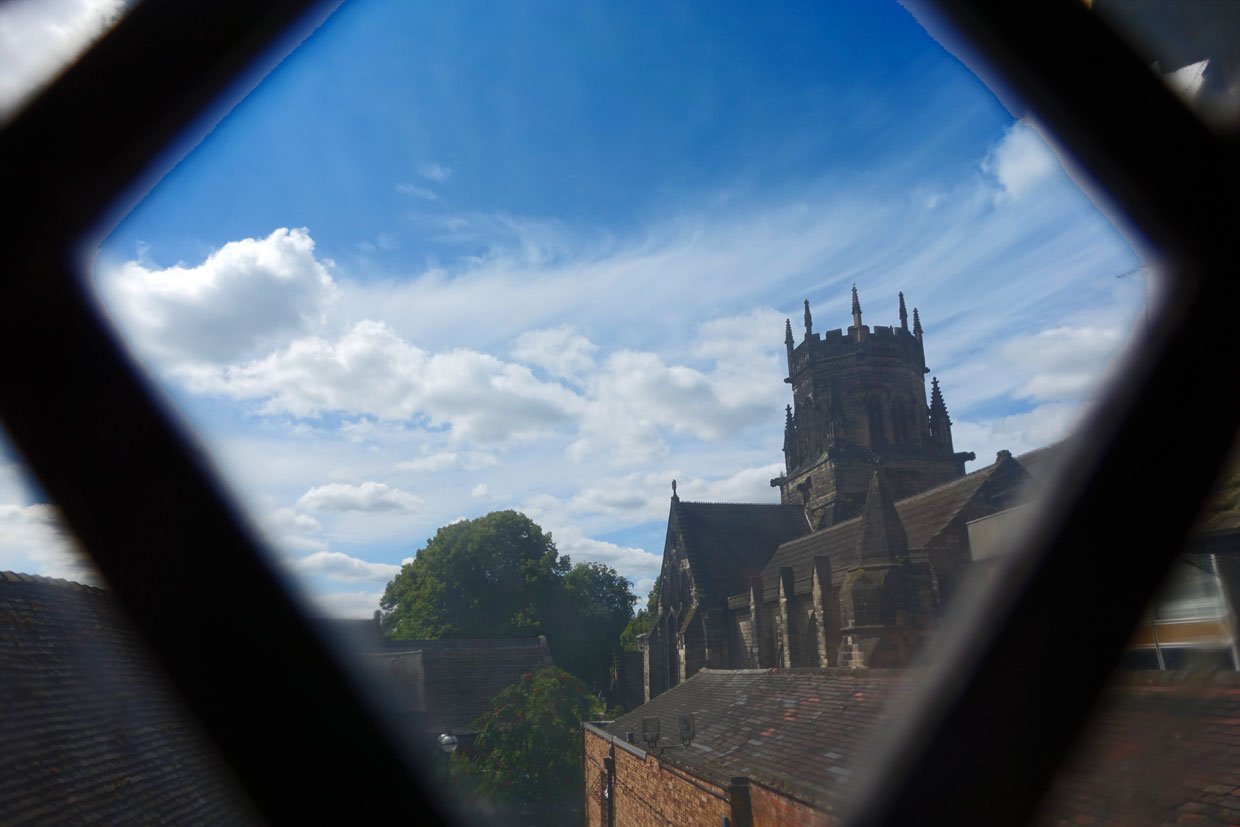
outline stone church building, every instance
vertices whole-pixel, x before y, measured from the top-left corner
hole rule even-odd
[[[787,407],[784,438],[785,472],[770,483],[780,490],[780,504],[682,502],[673,488],[654,622],[641,647],[643,697],[647,701],[705,668],[728,669],[813,666],[880,667],[904,665],[932,629],[970,559],[967,523],[1014,506],[1030,474],[1008,452],[1001,452],[994,464],[966,475],[963,465],[975,455],[954,450],[948,409],[936,378],[927,394],[922,325],[914,307],[911,328],[902,293],[899,299],[899,325],[866,327],[855,286],[852,293],[852,324],[847,328],[815,333],[807,300],[801,341],[796,343],[790,321],[784,333],[793,403]]]

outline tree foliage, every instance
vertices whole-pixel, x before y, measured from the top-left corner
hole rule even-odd
[[[481,796],[497,802],[521,803],[570,801],[579,794],[581,766],[581,721],[600,717],[603,708],[581,681],[560,669],[550,667],[524,675],[520,682],[503,691],[492,703],[492,708],[472,725],[477,732],[472,756],[461,758],[458,770],[468,776]]]
[[[383,630],[395,639],[496,638],[547,635],[554,662],[597,688],[605,686],[613,648],[633,613],[633,597],[627,580],[612,568],[598,563],[571,564],[569,557],[559,554],[551,537],[525,515],[514,511],[504,511],[443,526],[388,585],[380,602]]]
[[[638,611],[636,615],[629,621],[622,631],[620,637],[620,645],[623,650],[632,652],[639,651],[638,636],[649,632],[653,625],[657,607],[657,602],[661,579],[661,574],[654,583],[648,596],[646,607]]]

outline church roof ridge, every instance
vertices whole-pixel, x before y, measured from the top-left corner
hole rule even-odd
[[[800,506],[795,506],[782,503],[764,503],[742,502],[716,501],[690,501],[682,500],[678,502],[682,506],[717,506],[738,507],[755,508],[759,507],[766,508],[779,508],[800,509]]]
[[[107,589],[62,578],[57,578],[40,575],[21,573],[2,569],[0,573],[0,583],[6,583],[56,586],[90,593],[105,594],[111,594]]]

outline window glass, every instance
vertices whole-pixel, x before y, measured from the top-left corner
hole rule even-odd
[[[921,649],[958,596],[1001,577],[1032,500],[1071,458],[1065,444],[1148,324],[1157,276],[1075,185],[1035,119],[1009,111],[897,5],[737,7],[592,6],[568,9],[375,2],[347,4],[244,101],[102,242],[92,282],[123,340],[195,430],[292,582],[343,630],[349,647],[411,689],[403,708],[463,798],[497,801],[484,716],[547,688],[498,678],[498,663],[556,662],[582,681],[586,696],[557,704],[566,721],[617,718],[610,737],[643,732],[642,702],[667,703],[663,737],[676,741],[675,699],[712,673],[775,667],[852,667],[857,685],[837,705],[841,714],[901,692],[873,667],[916,668]],[[1229,630],[1228,602],[1210,554],[1184,556],[1125,660],[1139,670],[1229,662],[1231,638],[1174,639],[1168,622],[1209,617]],[[58,571],[54,557],[21,550],[62,544],[49,510],[13,485],[2,487],[15,525],[42,521],[38,538],[12,540],[9,565],[42,574]],[[599,760],[586,808],[620,806],[620,770]],[[704,712],[690,741],[726,767],[730,736]],[[758,688],[745,697],[775,698],[789,727],[818,695]],[[473,694],[479,702],[450,720],[441,704]],[[834,778],[849,776],[848,756],[838,755]],[[754,723],[757,742],[781,730]],[[560,790],[550,775],[527,786]],[[506,548],[536,549],[515,563]],[[554,755],[524,765],[554,767]]]

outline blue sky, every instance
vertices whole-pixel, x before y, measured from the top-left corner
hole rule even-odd
[[[658,569],[672,477],[686,500],[772,501],[781,461],[783,320],[810,299],[818,330],[848,325],[848,286],[857,283],[867,324],[894,324],[898,290],[922,311],[928,362],[942,381],[959,448],[988,461],[1000,447],[1021,452],[1066,434],[1129,336],[1146,294],[1139,258],[1073,185],[1032,121],[1008,110],[898,4],[581,3],[355,3],[347,4],[267,78],[118,225],[100,248],[94,282],[123,336],[205,444],[286,568],[328,612],[368,615],[386,581],[440,524],[502,508],[521,508],[550,530],[564,553],[617,566],[644,595]],[[0,480],[0,568],[75,574],[52,510],[22,489],[11,463]],[[107,19],[108,0],[96,0],[95,19]]]

